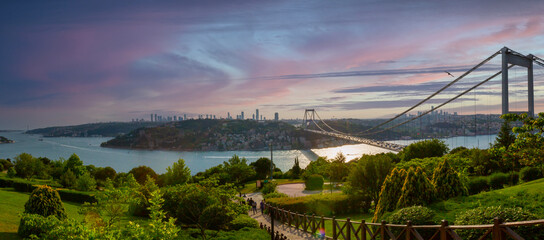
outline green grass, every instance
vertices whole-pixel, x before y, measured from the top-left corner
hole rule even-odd
[[[244,188],[240,191],[243,193],[250,193],[257,192],[259,191],[256,186],[256,181],[254,180],[255,181],[250,181],[246,183],[245,182]],[[278,185],[296,183],[304,183],[304,180],[300,179],[274,179],[274,183],[275,181]]]
[[[0,239],[20,239],[16,234],[20,219],[19,214],[24,213],[24,205],[27,201],[29,197],[30,193],[25,193],[17,192],[12,188],[0,188]],[[64,206],[67,214],[69,218],[73,218],[78,220],[82,220],[83,216],[77,213],[81,205],[76,203],[64,202]]]
[[[535,214],[540,218],[544,218],[544,179],[537,180],[506,188],[477,194],[469,196],[458,197],[443,201],[431,204],[429,208],[436,212],[436,220],[445,219],[451,222],[455,220],[456,215],[463,211],[482,206],[520,207]]]

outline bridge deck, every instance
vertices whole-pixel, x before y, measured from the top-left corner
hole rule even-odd
[[[357,137],[341,134],[323,131],[313,130],[309,129],[305,129],[303,130],[315,133],[344,139],[362,143],[365,144],[374,146],[397,152],[401,151],[401,150],[406,146],[393,143],[388,143],[386,142],[369,139]]]

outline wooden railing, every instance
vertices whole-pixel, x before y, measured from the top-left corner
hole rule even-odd
[[[504,240],[508,239],[521,240],[525,239],[512,230],[512,227],[544,225],[544,219],[528,221],[513,222],[503,223],[499,218],[495,218],[493,224],[479,225],[449,225],[448,220],[442,220],[441,225],[412,225],[411,220],[404,224],[387,224],[384,220],[380,223],[366,223],[365,220],[358,221],[352,221],[348,218],[344,220],[319,216],[302,214],[289,211],[265,204],[272,218],[278,220],[284,224],[292,226],[301,231],[316,234],[321,228],[325,230],[325,221],[331,221],[332,225],[332,236],[328,232],[325,239],[366,240],[404,239],[407,240],[462,240],[456,231],[463,230],[481,230],[484,232],[478,239]],[[420,234],[420,231],[426,231],[425,238]],[[544,231],[544,226],[538,229],[538,231]]]

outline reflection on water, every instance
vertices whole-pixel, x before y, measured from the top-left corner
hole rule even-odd
[[[21,153],[26,152],[38,157],[47,157],[51,159],[67,158],[75,152],[86,164],[92,164],[98,167],[110,166],[119,171],[126,172],[139,165],[147,165],[159,173],[163,173],[167,167],[180,158],[184,159],[193,174],[207,169],[222,163],[230,158],[235,154],[252,162],[262,157],[270,157],[270,151],[237,151],[187,152],[152,150],[134,150],[103,148],[99,144],[110,139],[101,137],[91,138],[75,138],[71,137],[53,138],[42,138],[37,135],[28,135],[21,132],[0,132],[0,135],[16,141],[15,143],[7,144],[0,144],[0,158],[12,158]],[[392,151],[363,144],[356,144],[330,148],[306,150],[274,150],[273,155],[274,163],[283,171],[287,171],[293,166],[295,157],[299,159],[300,166],[304,168],[319,156],[323,156],[332,159],[340,152],[345,155],[348,161],[359,157],[364,154],[373,154]],[[487,148],[495,139],[494,135],[485,136],[465,137],[456,137],[445,140],[451,149],[460,146]],[[396,143],[405,145],[415,141],[392,141]]]

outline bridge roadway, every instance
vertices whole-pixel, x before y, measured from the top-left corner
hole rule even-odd
[[[309,129],[305,129],[303,130],[315,133],[344,139],[358,142],[369,145],[375,146],[377,147],[386,149],[397,152],[401,151],[401,150],[406,146],[393,143],[389,143],[381,141],[374,140],[363,138],[346,135],[337,133],[322,131]]]

